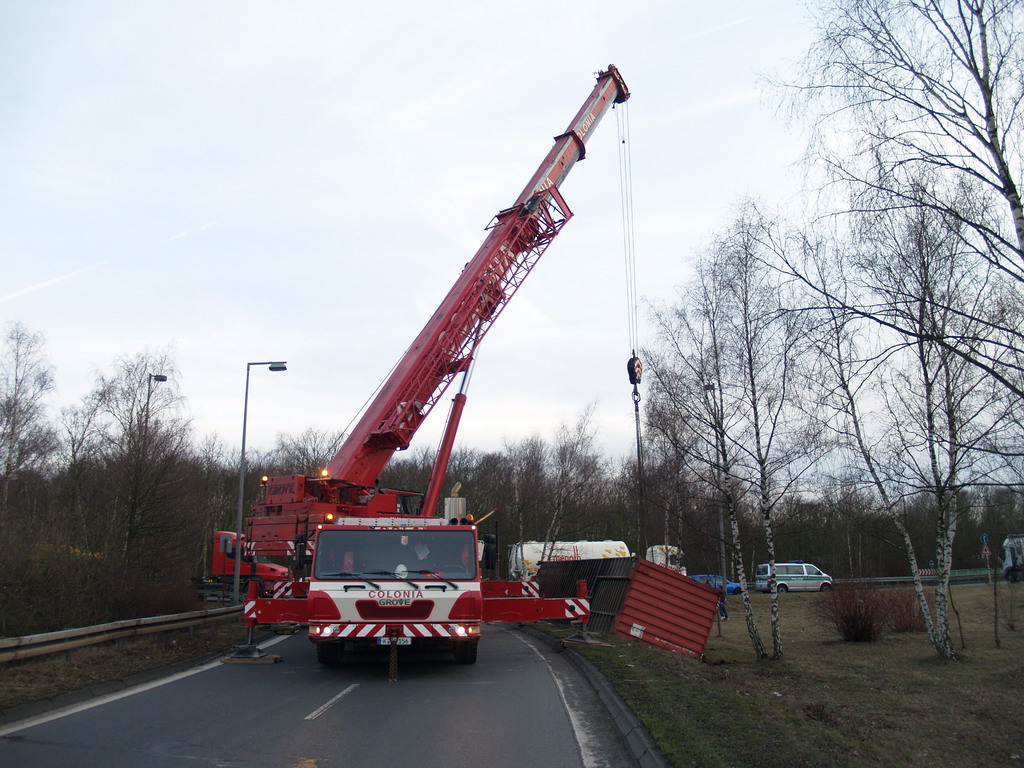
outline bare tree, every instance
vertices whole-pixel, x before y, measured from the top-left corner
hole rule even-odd
[[[308,427],[296,436],[282,433],[277,435],[274,457],[274,464],[282,467],[284,472],[317,476],[335,455],[346,437],[346,433],[342,430],[331,432]]]
[[[9,504],[11,486],[19,472],[37,468],[51,456],[57,445],[56,433],[47,419],[45,408],[45,397],[54,389],[52,370],[44,355],[44,341],[42,335],[29,332],[23,325],[15,323],[8,326],[3,354],[0,358],[0,528],[2,528]]]
[[[77,537],[70,543],[83,565],[83,578],[87,575],[93,594],[102,596],[93,609],[97,619],[142,614],[138,611],[174,609],[189,604],[193,596],[187,582],[212,523],[202,497],[203,486],[195,480],[199,472],[192,450],[190,423],[179,412],[181,400],[175,385],[176,370],[168,353],[145,353],[116,360],[111,373],[99,374],[94,390],[84,399],[82,407],[65,413],[69,461],[61,476],[65,499],[72,501],[56,515]]]
[[[59,501],[66,513],[66,525],[70,539],[78,542],[88,552],[107,551],[108,538],[113,527],[108,516],[93,519],[92,510],[102,504],[102,480],[98,477],[102,466],[100,436],[101,427],[99,398],[93,393],[77,405],[66,408],[62,411],[60,423],[62,432],[60,463],[63,471],[57,474]]]
[[[770,563],[775,559],[773,518],[780,504],[813,465],[817,449],[809,424],[799,406],[797,367],[800,353],[801,314],[788,311],[787,290],[767,261],[774,255],[764,244],[776,226],[750,201],[743,203],[733,224],[719,236],[697,266],[697,279],[684,294],[678,308],[659,314],[662,341],[669,352],[651,357],[655,373],[656,409],[677,410],[695,437],[691,454],[707,483],[716,489],[729,517],[737,576],[745,584],[739,522],[741,506],[751,504],[761,524]],[[783,657],[777,597],[773,594],[772,611],[773,658]],[[744,590],[744,609],[756,654],[766,656],[750,608],[749,597]]]
[[[851,195],[853,211],[874,213],[909,208],[925,209],[960,222],[961,257],[981,267],[994,269],[1017,285],[1017,304],[1024,279],[1024,213],[1021,197],[1024,78],[1024,4],[1019,0],[831,0],[818,4],[820,37],[805,59],[805,79],[796,89],[814,112],[817,159]],[[982,371],[1018,397],[1024,396],[1023,336],[1016,325],[989,314],[975,316],[970,338],[949,334],[936,343]],[[921,331],[897,316],[877,314],[870,305],[849,304],[843,307],[912,338]],[[1001,299],[985,292],[982,302],[991,306]],[[799,273],[819,294],[824,286]],[[948,311],[941,295],[927,297]]]
[[[740,461],[739,436],[745,424],[745,412],[741,398],[725,395],[742,375],[729,346],[727,317],[732,308],[728,299],[725,267],[712,256],[697,263],[697,278],[682,290],[679,301],[674,307],[655,313],[660,351],[646,350],[651,380],[647,409],[648,430],[660,444],[678,455],[713,493],[712,502],[729,522],[728,542],[743,590],[744,617],[757,658],[768,658],[752,611],[743,564],[739,522],[748,486]]]
[[[958,496],[964,488],[995,481],[1004,464],[995,453],[984,449],[1010,421],[1012,403],[1005,390],[952,350],[975,334],[976,326],[1000,308],[983,306],[979,287],[991,279],[962,257],[961,220],[925,208],[877,213],[862,223],[848,269],[860,275],[859,284],[869,286],[873,311],[915,331],[908,337],[883,333],[869,350],[863,341],[870,336],[857,332],[864,318],[844,310],[854,280],[843,280],[844,271],[835,269],[837,261],[817,259],[822,284],[844,284],[829,291],[845,300],[828,305],[819,326],[819,362],[828,369],[823,399],[835,416],[828,421],[858,460],[887,517],[894,523],[902,538],[931,642],[939,656],[957,658],[948,627],[949,580],[959,513]],[[935,520],[935,558],[939,577],[933,618],[923,592],[917,555],[902,514],[907,505],[927,498]],[[865,415],[865,402],[874,406],[872,415]]]
[[[650,458],[646,463],[644,499],[660,513],[660,520],[651,522],[651,527],[661,522],[660,541],[666,545],[679,547],[687,567],[692,572],[719,571],[727,540],[719,525],[721,508],[717,492],[700,478],[691,468],[689,457],[694,450],[695,435],[686,422],[681,421],[677,410],[662,411],[666,401],[660,398],[646,409],[646,450]],[[636,462],[623,465],[620,486],[636,496]],[[705,567],[706,562],[717,563],[714,567]]]
[[[392,461],[383,469],[379,482],[384,487],[423,491],[426,487],[436,460],[436,451],[433,447],[420,446],[402,454],[398,459]]]
[[[594,431],[592,422],[595,405],[590,403],[580,414],[572,426],[563,423],[556,432],[554,448],[548,456],[551,464],[552,492],[548,522],[543,540],[546,544],[541,559],[546,560],[551,551],[547,545],[557,541],[565,525],[575,525],[577,529],[587,531],[586,521],[581,521],[599,498],[601,485],[599,481],[603,473],[602,461],[594,448]]]
[[[512,498],[506,506],[510,514],[505,516],[509,523],[504,530],[512,531],[517,541],[539,539],[546,526],[546,515],[550,505],[550,485],[548,475],[548,457],[550,449],[538,435],[512,443],[506,443],[503,450],[511,471]]]

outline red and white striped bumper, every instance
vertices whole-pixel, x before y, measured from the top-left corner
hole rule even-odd
[[[381,623],[351,623],[349,624],[327,624],[310,626],[310,638],[315,639],[332,639],[339,638],[352,639],[385,637],[389,636],[417,638],[459,638],[479,634],[477,625],[441,623],[393,624]]]

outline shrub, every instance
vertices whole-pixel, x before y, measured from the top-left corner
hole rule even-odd
[[[890,605],[888,628],[894,632],[921,632],[925,631],[924,619],[916,593],[913,589],[893,589],[888,591],[888,597]]]
[[[870,642],[880,638],[887,626],[891,607],[891,603],[884,591],[860,585],[837,583],[833,590],[819,593],[813,606],[813,612],[822,623],[835,629],[844,641],[853,642]]]

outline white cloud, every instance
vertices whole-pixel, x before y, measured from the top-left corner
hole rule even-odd
[[[0,297],[0,304],[4,303],[18,297],[21,297],[57,285],[91,271],[101,266],[103,266],[104,262],[100,262],[73,271],[69,273],[32,285],[14,291]]]

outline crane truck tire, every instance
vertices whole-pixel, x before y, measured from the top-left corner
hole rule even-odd
[[[326,666],[335,667],[342,665],[344,655],[344,644],[336,642],[320,642],[316,644],[317,658],[318,662]]]
[[[479,640],[471,640],[469,641],[455,641],[453,649],[455,662],[459,664],[474,664],[477,660],[477,655]]]

